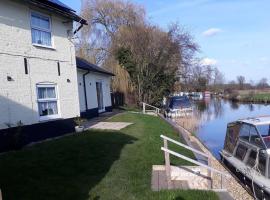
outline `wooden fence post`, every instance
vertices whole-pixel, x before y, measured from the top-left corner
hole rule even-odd
[[[172,187],[171,178],[171,174],[170,159],[170,155],[169,153],[165,151],[164,153],[165,157],[165,170],[167,179],[168,189],[171,189]],[[168,143],[166,139],[164,139],[164,148],[167,149],[168,149]]]

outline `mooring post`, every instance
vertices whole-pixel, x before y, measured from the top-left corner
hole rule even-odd
[[[167,180],[168,185],[168,189],[171,189],[172,187],[171,178],[171,174],[170,159],[170,154],[168,152],[164,151],[165,157],[165,168]],[[167,149],[168,149],[168,143],[166,139],[164,139],[164,148]]]

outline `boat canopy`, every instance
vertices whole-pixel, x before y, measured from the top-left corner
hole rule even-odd
[[[270,116],[260,116],[262,117],[250,118],[238,120],[242,125],[239,132],[239,136],[240,138],[248,141],[249,142],[262,148],[270,149]]]

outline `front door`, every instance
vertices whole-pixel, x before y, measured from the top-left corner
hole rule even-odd
[[[96,82],[96,88],[97,96],[98,108],[99,112],[103,112],[105,111],[103,97],[103,87],[102,82]]]

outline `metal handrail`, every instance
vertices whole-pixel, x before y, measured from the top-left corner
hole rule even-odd
[[[213,188],[212,173],[213,172],[220,174],[221,178],[221,183],[220,181],[221,187],[222,190],[223,186],[223,176],[228,177],[230,176],[228,174],[211,167],[210,166],[211,159],[210,156],[193,148],[181,143],[174,140],[170,138],[163,135],[159,136],[162,138],[163,138],[164,146],[160,148],[163,152],[164,150],[165,162],[165,167],[168,184],[168,189],[172,188],[171,174],[170,159],[170,154],[171,154],[177,157],[185,160],[205,168],[208,169],[208,173],[211,183],[211,188]],[[187,157],[183,155],[168,149],[168,141],[180,146],[181,146],[192,151],[204,156],[208,158],[208,165],[201,163],[193,159]]]
[[[204,164],[192,159],[180,154],[173,151],[165,148],[163,147],[161,147],[161,151],[162,150],[175,156],[188,161],[194,164],[196,164],[203,167],[208,169],[212,171],[227,177],[228,175],[228,174],[218,170],[214,168],[210,167],[209,166]]]
[[[211,157],[205,153],[202,152],[195,149],[184,144],[174,140],[170,138],[163,135],[160,136],[160,137],[169,141],[180,146],[190,150],[197,153],[198,154],[199,154],[208,158]]]

